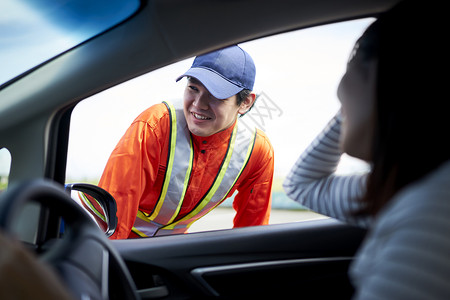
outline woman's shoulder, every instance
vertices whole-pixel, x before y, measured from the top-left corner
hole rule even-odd
[[[393,225],[392,223],[399,225],[407,223],[410,226],[421,228],[432,227],[436,226],[441,227],[446,231],[450,226],[450,161],[442,165],[423,178],[413,183],[406,187],[397,194],[380,214],[379,219],[385,223]]]

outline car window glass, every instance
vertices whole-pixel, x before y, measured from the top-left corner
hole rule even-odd
[[[254,91],[259,95],[255,106],[249,114],[240,120],[249,125],[253,124],[265,131],[274,147],[275,157],[275,172],[273,190],[272,210],[270,224],[299,221],[323,216],[308,211],[299,204],[287,198],[282,188],[282,182],[299,155],[323,128],[339,108],[336,92],[339,81],[345,70],[348,57],[356,40],[374,19],[363,19],[315,27],[277,35],[240,44],[254,59],[257,71]],[[186,81],[176,82],[175,79],[189,68],[193,60],[191,58],[149,73],[93,96],[79,103],[73,111],[69,144],[67,167],[67,182],[85,182],[97,184],[111,152],[132,121],[144,110],[153,104],[182,98]],[[191,226],[190,232],[226,228],[232,228],[234,213],[231,199],[227,199],[224,203]],[[342,173],[367,170],[367,164],[344,155],[338,171]]]
[[[114,0],[68,0],[64,1],[42,0],[1,0],[0,5],[0,18],[1,22],[0,31],[0,85],[47,60],[87,40],[124,20],[136,11],[140,4],[139,0],[130,1]]]
[[[4,191],[7,188],[9,175],[10,171],[11,161],[11,155],[8,149],[6,148],[1,148],[0,151],[0,193]]]

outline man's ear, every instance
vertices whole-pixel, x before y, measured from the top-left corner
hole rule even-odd
[[[253,105],[255,101],[256,97],[256,94],[252,92],[244,99],[240,105],[238,112],[242,115],[248,112]]]

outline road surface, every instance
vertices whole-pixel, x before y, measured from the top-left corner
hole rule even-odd
[[[190,228],[189,232],[195,232],[212,230],[223,229],[227,229],[232,228],[233,220],[235,213],[232,208],[228,208],[218,207],[198,221],[193,224]],[[303,221],[315,219],[325,218],[325,216],[320,215],[313,212],[301,210],[286,210],[272,209],[271,216],[268,224],[274,224]]]

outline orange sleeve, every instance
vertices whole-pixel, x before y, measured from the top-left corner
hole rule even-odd
[[[272,145],[266,135],[262,132],[258,130],[258,135],[256,139],[254,149],[247,166],[239,179],[237,188],[238,192],[234,199],[233,207],[236,211],[236,215],[234,219],[234,227],[239,227],[259,225],[264,225],[268,224],[271,210],[272,190],[274,167],[274,154]]]
[[[127,130],[113,151],[107,163],[102,176],[99,182],[99,186],[105,189],[115,198],[117,205],[117,213],[118,223],[117,228],[111,239],[124,239],[128,238],[135,220],[141,199],[144,191],[147,186],[152,186],[156,180],[160,161],[161,151],[161,144],[154,129],[157,121],[148,118],[149,112],[148,110],[137,118]]]

